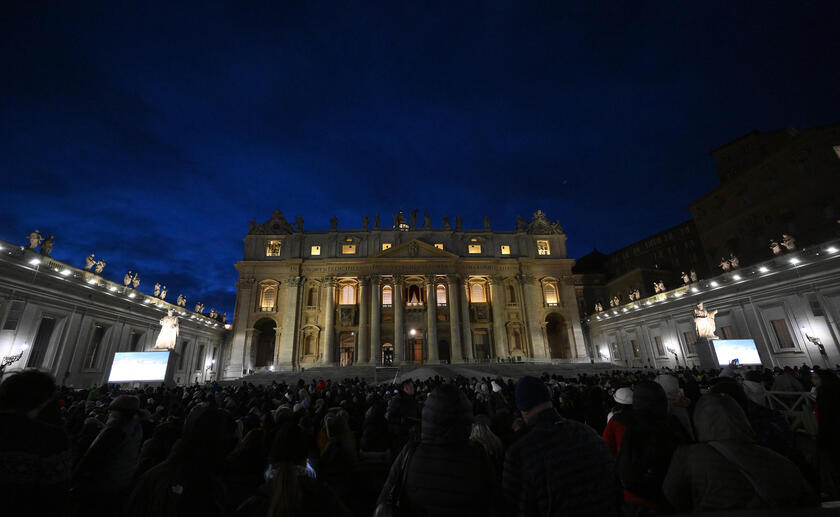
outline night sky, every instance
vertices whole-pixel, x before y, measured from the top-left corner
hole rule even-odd
[[[330,216],[338,215],[340,228],[359,228],[362,215],[416,209],[430,213],[437,227],[443,214],[462,215],[466,227],[479,227],[486,214],[494,228],[512,230],[517,213],[527,218],[539,207],[564,225],[571,257],[580,257],[596,246],[607,253],[691,217],[685,206],[718,183],[708,151],[754,129],[800,128],[840,121],[840,2],[650,2],[584,2],[578,8],[565,2],[388,2],[199,2],[185,8],[150,2],[7,2],[0,13],[0,172],[0,238],[21,244],[32,229],[57,236],[53,257],[79,266],[90,251],[107,260],[106,277],[119,281],[127,269],[139,271],[146,293],[156,280],[168,286],[172,300],[180,293],[231,314],[235,298],[236,269],[249,220],[265,221],[276,207],[290,219],[302,214],[308,229],[328,229]]]

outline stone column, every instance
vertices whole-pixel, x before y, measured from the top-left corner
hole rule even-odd
[[[499,276],[495,276],[491,278],[491,298],[493,322],[493,329],[496,357],[501,358],[508,357],[509,353],[509,349],[507,343],[507,336],[505,331],[504,308],[503,278]]]
[[[335,286],[335,281],[333,277],[327,277],[324,282],[327,291],[326,294],[324,307],[325,311],[325,326],[324,330],[325,336],[325,342],[323,356],[323,362],[328,365],[334,366],[336,361],[335,338],[334,320],[335,316],[334,296]]]
[[[426,277],[427,315],[426,343],[427,349],[426,359],[428,363],[437,364],[439,361],[438,350],[437,327],[437,310],[435,286],[434,282],[435,278],[432,274]]]
[[[464,356],[467,361],[473,360],[473,344],[471,331],[469,305],[469,277],[465,276],[460,283],[459,288],[461,299],[461,312],[463,339]]]
[[[522,292],[522,302],[525,314],[526,331],[528,334],[534,359],[548,359],[548,354],[546,348],[546,342],[544,338],[541,323],[539,319],[541,300],[539,289],[533,276],[520,274],[518,277]]]
[[[245,332],[244,342],[245,346],[244,353],[243,368],[247,372],[253,369],[253,347],[254,337],[256,333],[256,329],[252,328],[248,328]],[[184,354],[188,351],[185,349],[180,353]],[[184,364],[187,365],[187,359],[185,358]]]
[[[380,318],[381,314],[380,291],[380,279],[378,275],[372,275],[371,280],[370,313],[370,341],[369,345],[370,353],[370,358],[374,365],[379,365],[381,362],[381,337]]]
[[[286,286],[287,284],[285,307],[282,322],[278,359],[275,363],[275,369],[291,369],[293,366],[293,361],[294,345],[296,341],[296,319],[298,307],[299,289],[302,279],[299,275],[286,279]]]
[[[248,341],[246,337],[247,332],[246,328],[254,307],[254,301],[255,291],[253,278],[241,278],[237,285],[237,296],[233,324],[233,338],[231,344],[232,349],[229,361],[225,368],[224,377],[229,379],[242,377],[244,369],[249,366],[247,345]]]
[[[368,285],[369,280],[367,276],[359,279],[359,314],[358,337],[358,363],[362,364],[366,364],[370,362],[370,358],[369,351],[370,351],[369,342],[368,310],[369,306],[367,299]]]
[[[401,364],[405,358],[405,345],[404,308],[402,298],[402,277],[399,275],[394,275],[394,281],[392,297],[393,301],[394,327],[394,364]]]
[[[450,336],[451,340],[450,349],[450,359],[452,363],[462,362],[462,351],[460,313],[459,281],[457,275],[447,275],[448,287],[448,302],[450,321]]]

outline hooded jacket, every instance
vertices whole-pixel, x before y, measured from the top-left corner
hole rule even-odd
[[[815,495],[793,463],[777,453],[756,444],[753,432],[745,414],[735,400],[725,394],[712,394],[701,397],[696,406],[694,417],[698,443],[679,448],[673,458],[662,488],[667,499],[677,510],[712,511],[742,508],[751,508],[803,506],[816,502]]]

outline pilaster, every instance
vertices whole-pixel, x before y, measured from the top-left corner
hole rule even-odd
[[[326,293],[324,306],[325,314],[325,319],[324,332],[325,336],[324,341],[323,362],[328,365],[334,365],[336,361],[335,338],[334,319],[335,321],[335,279],[332,277],[326,277],[323,284],[326,289]]]
[[[426,345],[426,360],[430,363],[439,363],[438,349],[437,326],[437,309],[434,276],[430,275],[425,277],[426,289],[427,314]]]
[[[461,312],[463,336],[463,346],[466,360],[470,362],[473,358],[473,345],[470,321],[469,304],[469,276],[464,276],[459,284],[459,289],[461,298]]]
[[[381,328],[380,324],[381,318],[380,287],[380,277],[374,274],[371,278],[370,313],[370,339],[369,348],[371,361],[376,365],[381,364]]]
[[[495,349],[495,354],[497,358],[501,358],[508,357],[509,351],[504,323],[504,294],[502,288],[503,277],[498,276],[493,276],[490,281],[491,293],[491,304],[493,320],[493,329]]]
[[[404,311],[402,296],[402,288],[403,280],[401,275],[394,275],[393,298],[394,330],[394,364],[401,364],[405,358],[405,334]]]
[[[285,369],[293,367],[294,346],[296,334],[296,320],[298,310],[299,290],[303,278],[297,275],[286,280],[287,290],[286,295],[285,312],[283,316],[282,331],[276,350],[279,350],[275,364],[275,368],[281,368]]]
[[[457,275],[447,275],[448,287],[448,302],[450,321],[450,326],[451,348],[450,357],[452,363],[462,362],[462,351],[460,315],[460,305],[459,286],[460,282]]]
[[[359,310],[358,341],[358,362],[361,364],[369,364],[370,358],[368,312],[369,305],[368,301],[369,281],[369,277],[361,277],[359,280]]]

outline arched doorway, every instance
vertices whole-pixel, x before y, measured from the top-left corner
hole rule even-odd
[[[451,351],[449,342],[445,340],[440,340],[438,346],[439,350],[438,351],[439,359],[444,362],[449,363],[451,359]]]
[[[263,319],[254,324],[255,332],[255,342],[256,340],[254,367],[268,367],[273,366],[276,338],[276,323],[269,319]]]
[[[340,366],[348,366],[352,365],[354,360],[355,340],[355,336],[353,332],[342,332],[339,337],[340,357]]]
[[[549,314],[546,318],[546,336],[548,341],[550,356],[553,359],[572,359],[571,348],[568,341],[568,335],[566,322],[562,316],[556,312]]]
[[[390,343],[386,343],[381,346],[381,362],[382,366],[390,366],[393,364],[394,352],[394,346]]]

